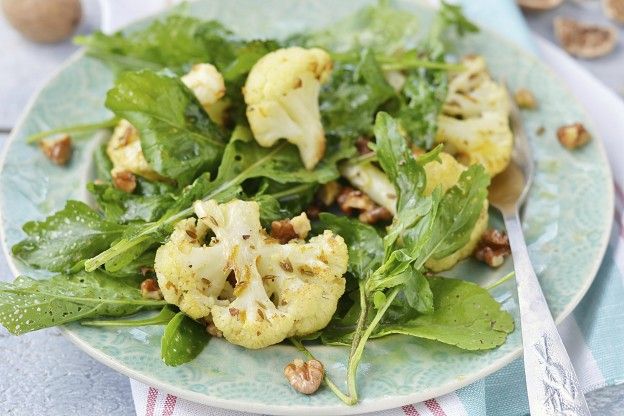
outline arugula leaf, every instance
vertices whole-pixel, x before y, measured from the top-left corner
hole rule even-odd
[[[348,271],[358,278],[363,279],[367,277],[369,273],[381,266],[383,259],[383,244],[382,239],[376,229],[369,225],[364,224],[356,219],[342,216],[338,216],[328,213],[321,213],[319,217],[321,229],[328,229],[343,237],[348,248],[349,258]]]
[[[513,319],[509,313],[501,309],[501,305],[484,289],[471,282],[455,279],[448,279],[440,277],[432,277],[427,279],[433,295],[434,305],[434,313],[427,315],[420,315],[407,321],[403,315],[394,317],[389,312],[370,338],[377,338],[392,334],[402,334],[422,338],[434,340],[468,350],[481,350],[494,348],[504,343],[508,334],[512,332],[514,328]]]
[[[443,68],[436,68],[431,65],[427,67],[422,67],[410,72],[407,78],[400,97],[400,108],[393,114],[400,119],[402,126],[415,144],[424,149],[430,149],[433,145],[437,128],[437,119],[447,94],[448,82],[448,72]],[[443,1],[426,38],[420,46],[420,56],[426,58],[431,62],[444,63],[447,48],[445,42],[450,32],[454,32],[459,36],[478,31],[478,27],[471,22],[462,14],[461,6],[452,5]]]
[[[89,318],[120,316],[130,315],[144,309],[159,308],[167,303],[163,301],[147,300],[142,298],[139,288],[139,282],[135,279],[115,279],[99,271],[91,273],[82,272],[72,275],[58,275],[46,280],[37,280],[23,276],[16,278],[14,282],[0,282],[0,324],[13,334],[18,335],[27,332]]]
[[[445,193],[440,202],[433,232],[435,237],[431,241],[428,250],[432,250],[428,257],[441,259],[457,251],[467,243],[483,208],[487,195],[490,178],[482,165],[473,165],[461,174],[457,184],[451,188]]]
[[[149,221],[154,221],[161,217],[168,208],[174,201],[173,197],[169,194],[161,195],[153,195],[145,196],[133,194],[129,194],[118,189],[110,184],[94,183],[88,183],[87,188],[94,197],[99,207],[104,213],[106,218],[112,221],[121,223],[125,223],[136,220]]]
[[[200,174],[214,168],[218,165],[224,146],[224,134],[210,119],[192,92],[176,77],[144,70],[137,72],[127,72],[120,75],[116,81],[115,86],[107,93],[106,106],[119,117],[129,120],[140,132],[142,151],[151,167],[162,175],[176,181],[179,186],[187,185]]]
[[[401,120],[401,125],[412,141],[421,148],[430,149],[433,145],[438,126],[438,116],[441,110],[447,94],[448,82],[448,76],[446,71],[421,68],[409,74],[402,90],[400,107],[396,113],[396,117]]]
[[[418,39],[420,32],[420,27],[417,16],[404,10],[399,10],[390,6],[387,1],[382,1],[378,5],[362,8],[354,14],[336,22],[322,31],[294,35],[287,42],[292,45],[300,45],[321,47],[336,52],[345,52],[355,49],[370,48],[376,52],[391,54],[407,47],[415,46],[413,40]]]
[[[137,255],[129,251],[128,257],[124,256],[117,258],[113,261],[106,263],[105,268],[107,274],[119,278],[136,278],[140,275],[143,276],[146,270],[151,270],[154,266],[156,250],[149,250],[153,247],[151,245],[146,249],[142,248],[142,253]]]
[[[413,205],[413,201],[419,198],[426,185],[426,174],[422,163],[418,163],[409,147],[398,122],[388,114],[384,112],[379,112],[376,117],[374,131],[376,139],[376,152],[378,160],[382,168],[397,189],[398,194],[397,207],[397,212],[401,212],[409,205]]]
[[[69,200],[63,209],[41,221],[32,221],[24,224],[23,229],[27,237],[12,247],[13,255],[30,266],[41,268],[56,272],[68,271],[75,265],[84,259],[88,258],[108,248],[112,242],[119,238],[124,230],[123,226],[107,220],[82,202]]]
[[[131,327],[155,325],[163,325],[168,323],[172,318],[176,316],[176,312],[171,305],[164,306],[159,313],[148,318],[140,319],[130,319],[124,320],[120,319],[94,320],[81,321],[81,325],[97,327]]]
[[[97,147],[93,155],[95,172],[95,179],[103,181],[111,181],[111,170],[113,166],[112,162],[108,156],[106,152],[107,143],[103,143]]]
[[[395,92],[385,79],[383,72],[370,49],[364,49],[359,56],[357,61],[337,64],[328,83],[323,86],[319,100],[323,124],[326,134],[339,137],[353,139],[361,135],[372,135],[372,123],[375,113],[382,104],[394,96]]]
[[[236,50],[234,59],[229,62],[227,66],[223,69],[222,74],[226,82],[230,82],[242,79],[251,69],[260,58],[269,53],[279,48],[280,46],[278,42],[274,40],[251,40]]]
[[[86,47],[89,54],[108,62],[121,69],[132,70],[149,68],[154,69],[160,69],[166,67],[174,68],[183,71],[192,64],[202,62],[210,62],[221,69],[234,59],[235,55],[234,48],[235,44],[232,33],[216,21],[205,21],[192,17],[177,15],[172,15],[161,20],[157,20],[146,27],[129,33],[119,32],[107,36],[100,31],[88,36],[79,36],[75,38],[75,43]]]
[[[431,314],[434,310],[434,295],[425,275],[419,270],[412,266],[404,273],[408,274],[405,278],[404,288],[402,292],[402,295],[405,299],[408,306],[419,313],[426,314]],[[401,294],[398,295],[397,300],[398,302],[401,298]]]
[[[204,326],[190,318],[182,312],[179,312],[170,320],[165,328],[161,343],[161,356],[165,364],[171,366],[177,366],[188,362],[192,360],[202,351],[209,341],[210,337]]]

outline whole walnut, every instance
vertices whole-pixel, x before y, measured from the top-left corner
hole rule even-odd
[[[80,0],[2,0],[2,9],[9,23],[24,36],[32,41],[44,43],[52,43],[62,41],[72,35],[80,22],[82,13]]]

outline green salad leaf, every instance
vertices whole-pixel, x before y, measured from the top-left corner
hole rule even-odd
[[[480,215],[487,197],[488,187],[490,183],[490,178],[482,165],[473,165],[461,174],[458,183],[447,191],[440,201],[436,218],[433,228],[434,235],[428,248],[428,256],[437,259],[443,258],[457,251],[469,241],[471,233]]]
[[[71,275],[59,275],[43,280],[36,280],[22,275],[11,282],[0,282],[0,324],[13,334],[17,335],[40,329],[64,324],[88,318],[126,316],[144,309],[161,308],[167,302],[142,299],[139,287],[139,281],[135,279],[114,279],[101,271],[91,273],[81,272]]]
[[[102,181],[111,181],[111,170],[113,166],[112,162],[106,153],[107,143],[104,143],[99,146],[96,149],[93,156],[95,172],[95,179]]]
[[[503,344],[507,335],[514,330],[514,322],[510,314],[502,309],[500,305],[487,290],[471,282],[457,279],[438,277],[423,277],[427,282],[432,302],[432,310],[427,313],[422,313],[409,306],[404,298],[399,295],[388,309],[384,317],[369,337],[372,339],[394,334],[399,334],[437,341],[467,350],[484,350],[494,348]],[[360,307],[355,303],[353,308],[343,317],[334,320],[327,329],[322,332],[322,341],[329,345],[350,345],[353,339]],[[373,320],[369,315],[368,320]]]
[[[106,35],[101,32],[97,32],[88,36],[77,36],[74,42],[87,48],[88,53],[106,61],[120,69],[129,70],[145,69],[178,68],[184,71],[193,63],[210,62],[222,69],[235,58],[233,34],[217,21],[204,21],[193,17],[178,15],[170,15],[163,19],[157,20],[145,27],[131,32],[118,32],[112,35]]]
[[[180,311],[166,325],[161,341],[161,357],[166,365],[173,366],[177,366],[188,362],[194,359],[204,348],[208,343],[210,339],[205,327]]]
[[[225,144],[224,133],[210,119],[194,95],[178,78],[159,73],[144,70],[137,72],[122,73],[116,81],[115,86],[107,93],[106,106],[119,117],[129,120],[140,132],[141,146],[144,156],[152,168],[162,175],[176,181],[179,186],[187,185],[200,174],[218,166]]]
[[[471,282],[457,279],[448,279],[440,277],[429,277],[428,281],[433,295],[433,313],[419,315],[411,319],[406,319],[405,314],[392,314],[392,307],[370,338],[377,338],[392,334],[401,334],[428,339],[435,340],[467,350],[482,350],[494,348],[504,343],[507,335],[513,331],[514,327],[513,319],[510,314],[501,309],[501,305],[496,301],[488,291]]]
[[[81,325],[96,327],[135,327],[140,326],[165,325],[178,314],[171,305],[164,306],[159,313],[147,318],[139,319],[117,319],[95,320],[91,320],[81,321]]]
[[[348,271],[358,278],[365,278],[371,272],[381,266],[383,259],[383,241],[377,230],[372,226],[364,224],[356,219],[342,216],[338,216],[328,213],[321,213],[319,217],[321,229],[328,229],[343,237],[348,248],[349,258]]]
[[[23,229],[27,237],[12,247],[12,252],[14,256],[29,265],[38,268],[43,268],[55,272],[66,272],[82,261],[95,255],[108,248],[110,244],[122,235],[124,227],[103,217],[84,203],[70,200],[63,209],[41,221],[32,221],[24,224]]]
[[[125,223],[136,220],[147,221],[154,221],[160,218],[173,203],[175,201],[172,195],[168,194],[162,195],[150,195],[146,196],[128,193],[115,188],[111,183],[88,183],[87,188],[94,197],[99,207],[104,213],[105,217],[109,220],[121,223]]]
[[[336,22],[327,28],[319,31],[297,34],[288,39],[288,44],[303,45],[311,47],[320,47],[337,53],[350,51],[356,49],[369,48],[378,53],[391,54],[415,46],[415,41],[423,35],[416,15],[398,9],[391,6],[388,1],[382,1],[375,5],[364,7],[355,13]]]
[[[353,62],[338,63],[334,69],[328,83],[323,86],[320,97],[320,110],[322,115],[324,128],[327,134],[345,138],[354,139],[361,135],[371,135],[374,116],[379,107],[396,94],[385,78],[382,70],[370,49],[364,49],[361,53],[358,60]]]

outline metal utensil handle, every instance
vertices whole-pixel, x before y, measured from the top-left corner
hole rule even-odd
[[[532,416],[591,415],[580,387],[579,381],[556,327],[530,260],[522,231],[519,215],[515,212],[503,216],[508,234],[514,262],[522,326],[522,335],[524,350],[524,361],[530,411]]]

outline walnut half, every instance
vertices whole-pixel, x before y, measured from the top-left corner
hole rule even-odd
[[[317,391],[324,377],[324,367],[320,361],[313,359],[306,362],[299,359],[296,359],[284,368],[284,374],[292,387],[297,391],[304,394],[312,394]]]
[[[131,193],[135,190],[137,185],[136,178],[134,174],[128,171],[119,171],[113,173],[112,181],[115,188],[119,189],[127,193]]]
[[[360,211],[358,218],[361,222],[368,224],[373,224],[382,221],[390,221],[392,218],[392,214],[385,208],[374,203],[370,197],[363,192],[347,186],[343,188],[337,198],[337,202],[342,212],[348,215],[352,214],[354,210]]]
[[[603,9],[606,15],[613,20],[619,23],[624,24],[624,0],[602,0]]]
[[[71,137],[67,134],[62,134],[61,136],[54,138],[42,139],[39,144],[40,148],[44,154],[49,160],[58,165],[65,165],[70,160],[72,153],[72,144]]]
[[[583,146],[591,140],[591,136],[582,123],[576,123],[574,124],[568,125],[560,127],[557,131],[557,135],[558,139],[562,146],[568,149],[574,149]]]
[[[488,229],[483,234],[480,241],[475,250],[474,255],[476,259],[481,261],[494,268],[502,265],[505,257],[511,254],[508,236],[507,236],[506,232],[493,229]]]
[[[554,21],[554,28],[556,37],[565,50],[571,54],[581,58],[591,59],[606,55],[613,50],[617,42],[618,33],[615,28],[584,23],[572,19],[561,17],[557,17]]]

